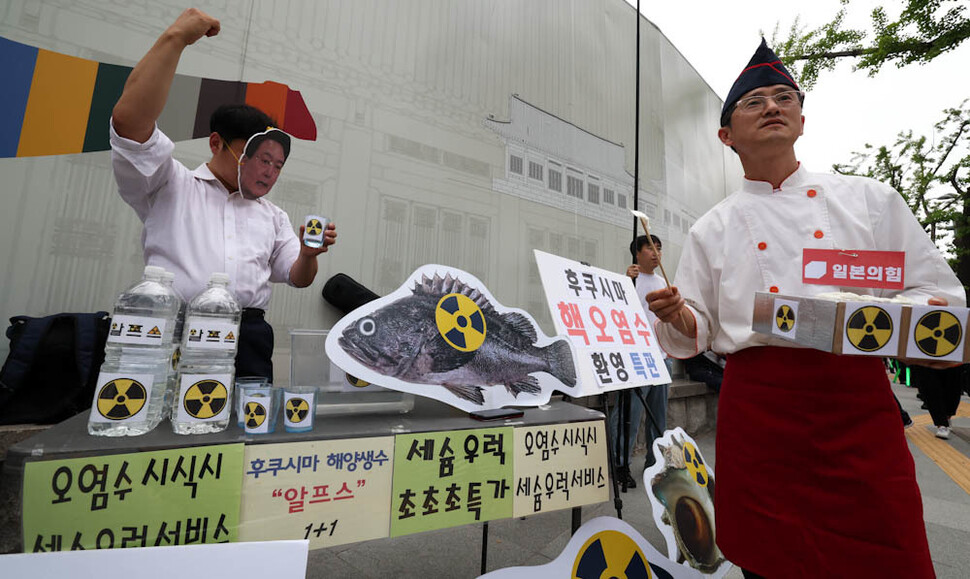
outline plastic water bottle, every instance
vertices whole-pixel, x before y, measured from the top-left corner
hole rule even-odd
[[[109,334],[88,425],[89,434],[105,436],[132,436],[146,433],[155,428],[162,418],[169,378],[172,373],[172,343],[179,306],[177,294],[163,282],[164,269],[147,265],[142,279],[120,295],[114,306]]]
[[[186,311],[177,378],[177,392],[171,413],[172,426],[175,434],[198,434],[222,431],[228,426],[232,408],[232,391],[241,314],[241,307],[228,289],[229,277],[224,273],[212,273],[207,288],[190,302]]]

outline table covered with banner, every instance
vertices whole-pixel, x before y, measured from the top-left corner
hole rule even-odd
[[[81,414],[11,448],[2,472],[6,488],[20,488],[23,552],[37,552],[307,538],[312,549],[595,504],[608,500],[607,443],[602,413],[554,399],[549,405],[526,409],[522,418],[489,422],[473,421],[467,414],[436,401],[420,398],[412,412],[398,415],[354,415],[326,417],[312,432],[247,435],[235,428],[211,435],[176,436],[166,424],[141,437],[92,437],[86,433],[87,414]]]

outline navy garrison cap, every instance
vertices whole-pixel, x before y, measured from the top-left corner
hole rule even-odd
[[[721,126],[726,126],[735,103],[746,93],[757,88],[779,84],[787,84],[798,90],[797,84],[777,56],[767,45],[763,37],[760,45],[745,68],[741,73],[731,88],[725,101],[721,113]]]

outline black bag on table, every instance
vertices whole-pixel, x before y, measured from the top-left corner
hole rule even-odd
[[[338,273],[330,278],[325,284],[322,293],[322,297],[343,313],[346,314],[371,301],[378,299],[378,295],[349,276],[343,273]]]
[[[5,333],[10,340],[10,351],[0,373],[0,424],[51,424],[59,422],[91,407],[91,405],[108,335],[110,319],[108,312],[101,311],[94,313],[63,313],[40,318],[21,316],[10,318],[11,325]]]

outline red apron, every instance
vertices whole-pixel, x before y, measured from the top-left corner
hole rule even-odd
[[[816,350],[758,346],[729,355],[720,396],[717,422],[715,506],[717,543],[727,558],[737,565],[769,578],[822,577],[934,577],[913,461],[905,439],[902,423],[881,358],[838,356]]]

